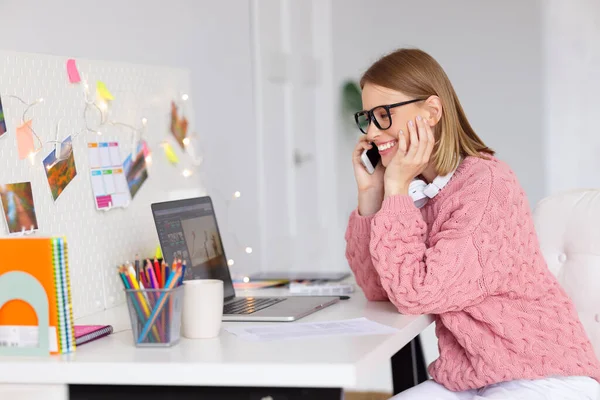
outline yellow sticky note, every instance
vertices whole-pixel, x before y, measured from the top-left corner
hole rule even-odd
[[[155,258],[160,259],[164,258],[163,257],[160,245],[158,246],[157,247],[155,253]]]
[[[167,158],[169,162],[173,164],[177,164],[179,161],[177,156],[174,151],[172,147],[169,143],[164,143],[163,146],[164,151]]]
[[[114,97],[110,92],[103,81],[97,81],[97,83],[96,87],[98,95],[103,99],[107,101],[115,100],[114,99]]]

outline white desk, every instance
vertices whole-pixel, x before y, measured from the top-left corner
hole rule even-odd
[[[359,290],[350,298],[299,320],[306,322],[346,319],[362,317],[400,329],[398,334],[349,337],[311,338],[299,340],[275,342],[249,342],[223,331],[219,338],[202,340],[184,340],[170,349],[142,349],[134,347],[126,307],[119,307],[76,321],[80,324],[110,323],[115,327],[116,334],[79,347],[75,354],[42,358],[0,358],[0,383],[63,385],[74,384],[93,384],[221,386],[340,388],[356,388],[371,367],[383,363],[389,363],[390,357],[433,322],[431,316],[407,316],[399,314],[390,302],[368,302]],[[238,295],[283,295],[284,289],[269,289],[254,292],[238,291]],[[247,322],[228,322],[223,327],[233,324],[251,324]]]

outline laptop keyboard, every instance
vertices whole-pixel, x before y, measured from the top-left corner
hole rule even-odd
[[[258,311],[283,301],[287,298],[261,297],[247,297],[238,299],[224,305],[224,314],[234,314],[238,315],[243,314],[251,314]]]

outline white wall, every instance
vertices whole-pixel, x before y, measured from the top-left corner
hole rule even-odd
[[[558,0],[545,0],[544,5],[545,73],[545,123],[548,141],[546,167],[547,171],[546,180],[549,193],[576,188],[600,187],[600,175],[598,171],[598,155],[600,151],[600,135],[598,131],[597,115],[600,108],[600,81],[598,77],[600,66],[600,2],[593,0],[584,0],[569,2]]]
[[[363,71],[380,56],[399,47],[418,47],[428,52],[438,60],[449,76],[474,128],[486,143],[497,151],[497,156],[511,165],[526,191],[531,205],[546,195],[544,175],[545,161],[543,123],[542,32],[541,2],[512,0],[500,2],[465,0],[433,0],[425,2],[389,0],[333,0],[333,45],[334,51],[333,70],[337,90],[346,78],[358,79]],[[340,222],[344,228],[349,213],[356,205],[356,190],[350,162],[351,151],[360,132],[340,122],[338,126],[338,189],[340,205]],[[428,363],[437,357],[437,343],[432,328],[422,335]]]
[[[2,0],[0,4],[0,14],[2,18],[2,39],[0,47],[9,50],[60,55],[92,59],[183,67],[191,69],[195,112],[196,129],[201,138],[205,162],[201,178],[204,185],[214,197],[228,256],[236,259],[235,271],[253,270],[257,268],[257,254],[246,255],[228,232],[236,230],[244,245],[247,239],[256,250],[260,244],[253,242],[258,227],[256,183],[256,152],[252,150],[255,142],[250,33],[250,13],[248,1],[171,0],[167,2],[158,0],[114,0],[92,1],[68,0],[43,1],[27,0]],[[236,190],[242,191],[242,198],[226,213],[223,196],[227,198]],[[227,226],[227,213],[231,218],[231,225]]]

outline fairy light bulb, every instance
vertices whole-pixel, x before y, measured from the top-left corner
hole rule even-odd
[[[187,146],[190,144],[190,139],[186,137],[186,138],[183,139],[183,143],[186,147]]]
[[[240,198],[241,196],[241,192],[239,191],[235,191],[233,196],[235,197],[233,198]]]
[[[184,169],[182,173],[183,176],[187,178],[188,177],[192,175],[192,171],[188,169]]]
[[[142,120],[141,120],[143,125],[146,125],[147,123],[147,118],[142,118]]]
[[[102,134],[101,130],[100,132],[99,130],[97,133],[98,136],[101,136]]]
[[[228,266],[233,266],[235,263],[233,259],[229,259],[227,262]]]
[[[242,277],[244,278],[242,279],[244,283],[246,283],[250,282],[250,278],[248,276],[244,276],[246,277]]]
[[[43,99],[42,97],[38,99],[37,102],[38,103],[43,103],[44,101],[44,97]]]
[[[36,152],[33,152],[33,151],[28,154],[28,157],[32,165],[34,165],[35,161],[35,158]]]
[[[245,248],[245,250],[247,254],[251,254],[253,250],[251,246],[250,248],[249,246]]]
[[[182,96],[182,100],[185,101],[187,101],[189,98],[188,94],[183,94]]]
[[[145,157],[145,161],[149,166],[152,162],[152,157],[153,156],[149,155]]]

